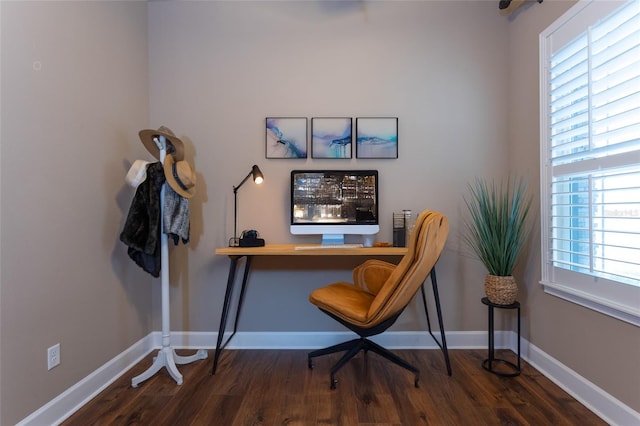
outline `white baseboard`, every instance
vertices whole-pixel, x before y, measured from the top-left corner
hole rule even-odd
[[[148,335],[20,422],[17,426],[58,425],[108,386],[152,351],[161,348],[161,332],[153,332]],[[522,358],[609,424],[623,426],[640,424],[640,414],[528,342],[522,338],[521,343]],[[309,350],[324,347],[346,340],[355,334],[348,332],[238,332],[228,344],[226,349],[290,349]],[[436,349],[439,347],[425,331],[391,331],[375,337],[375,341],[390,349]],[[176,348],[195,349],[215,349],[217,332],[171,332],[171,345]],[[487,331],[471,332],[446,332],[448,349],[481,349],[487,347]],[[500,349],[512,349],[515,353],[517,346],[517,333],[509,331],[495,331],[495,348]],[[436,331],[435,336],[440,338],[440,334]],[[225,340],[230,334],[225,334]]]
[[[108,386],[128,370],[139,362],[155,348],[161,346],[156,344],[160,337],[160,331],[148,335],[74,385],[20,422],[16,426],[37,425],[58,425]]]
[[[640,413],[632,409],[574,371],[550,356],[535,345],[523,340],[522,357],[537,370],[588,408],[606,422],[611,425],[629,426],[634,425],[640,425]]]
[[[351,332],[345,331],[343,332],[238,332],[228,344],[226,349],[284,349],[311,350],[333,345],[357,336]],[[438,347],[429,334],[423,331],[389,331],[384,334],[372,337],[372,340],[390,349],[437,349]],[[215,349],[217,333],[205,332],[196,332],[186,333],[176,332],[171,334],[171,343],[173,347],[194,349],[198,348]],[[447,332],[446,335],[448,347],[457,349],[478,348],[487,347],[487,332]],[[510,348],[515,345],[516,334],[508,331],[495,331],[495,342],[496,348]],[[224,342],[232,334],[225,333]],[[435,331],[434,335],[440,340],[440,333]]]
[[[229,343],[226,349],[314,349],[323,348],[352,338],[356,335],[348,331],[294,332],[260,332],[242,331],[237,333]],[[428,333],[423,331],[389,331],[370,339],[389,349],[439,349],[436,344]],[[171,345],[177,348],[194,349],[215,349],[217,333],[203,332],[193,332],[189,333],[171,333]],[[452,349],[474,349],[487,347],[487,331],[448,331],[446,335],[448,347]],[[495,331],[495,349],[508,349],[515,348],[517,335],[510,331]],[[228,339],[231,333],[225,333],[224,342]],[[433,333],[440,341],[440,332]]]

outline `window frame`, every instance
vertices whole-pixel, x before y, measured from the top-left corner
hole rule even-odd
[[[599,20],[620,7],[627,4],[627,1],[613,2],[597,2],[593,0],[581,0],[559,18],[539,35],[540,95],[540,183],[541,235],[541,280],[545,293],[553,295],[631,324],[640,327],[640,286],[619,283],[611,280],[554,267],[551,248],[551,184],[553,180],[551,161],[551,123],[549,109],[551,103],[550,92],[549,60],[553,52],[565,47],[573,40],[570,36],[578,36]],[[637,157],[637,164],[640,164],[640,152],[631,153]],[[553,49],[553,45],[561,47]]]

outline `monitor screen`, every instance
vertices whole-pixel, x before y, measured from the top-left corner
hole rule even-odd
[[[291,175],[291,209],[290,214],[292,234],[323,234],[322,243],[344,243],[344,234],[374,234],[379,231],[378,214],[378,172],[374,170],[292,170]]]

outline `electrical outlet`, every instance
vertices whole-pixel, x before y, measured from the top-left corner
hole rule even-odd
[[[48,370],[50,370],[60,364],[61,360],[60,355],[60,343],[58,343],[53,346],[48,348],[47,353],[47,362]]]

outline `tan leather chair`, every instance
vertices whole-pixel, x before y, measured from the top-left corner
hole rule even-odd
[[[408,252],[397,265],[379,260],[370,259],[353,270],[353,283],[339,282],[314,290],[308,299],[322,311],[359,335],[357,339],[308,353],[308,366],[313,369],[312,358],[337,352],[347,351],[332,369],[330,374],[331,388],[335,388],[336,382],[335,375],[337,371],[362,350],[366,353],[370,350],[380,355],[415,374],[414,386],[419,387],[419,370],[388,350],[367,338],[382,333],[394,323],[419,289],[423,288],[423,300],[426,306],[423,284],[430,272],[432,281],[440,325],[442,344],[432,334],[429,326],[429,332],[444,352],[449,376],[451,374],[438,297],[434,266],[443,250],[449,229],[447,217],[440,213],[428,210],[419,214],[409,241]]]

